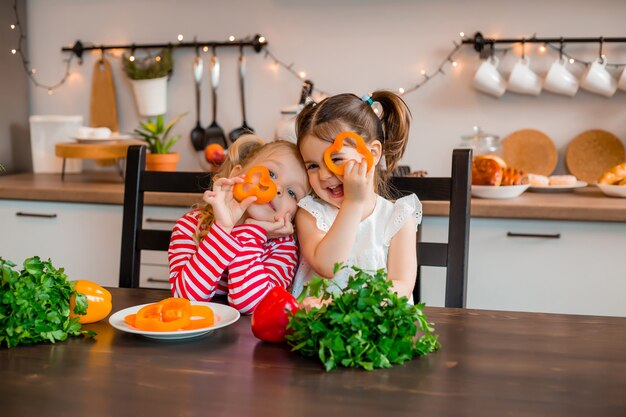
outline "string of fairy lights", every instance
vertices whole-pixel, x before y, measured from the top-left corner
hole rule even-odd
[[[31,66],[25,51],[26,36],[23,30],[18,11],[18,0],[14,0],[13,8],[15,21],[10,24],[10,29],[17,32],[17,46],[9,51],[13,54],[20,57],[25,72],[35,87],[46,89],[50,96],[54,91],[64,85],[71,75],[71,66],[75,53],[70,53],[68,57],[63,59],[65,66],[65,72],[58,82],[51,84],[42,83],[36,79],[37,69]],[[458,34],[463,42],[452,41],[454,46],[441,62],[431,71],[424,69],[420,70],[420,80],[409,88],[399,87],[397,90],[399,95],[405,96],[416,91],[432,80],[441,75],[445,75],[447,67],[457,68],[459,64],[456,57],[462,48],[467,45],[468,38],[463,31]],[[299,70],[295,63],[290,63],[277,57],[266,44],[263,47],[264,57],[271,61],[273,65],[281,67],[288,73],[299,80],[312,79],[304,70]],[[572,64],[576,63],[587,66],[593,62],[572,56],[565,51],[566,44],[560,42],[559,44],[545,43],[538,48],[539,53],[545,53],[548,48],[557,51]],[[491,44],[491,53],[507,54],[514,47],[498,48]],[[315,92],[325,96],[332,95],[315,84]],[[607,62],[606,65],[614,68],[626,67],[626,63],[613,63]],[[600,58],[606,61],[606,55],[602,53],[602,45],[600,41]],[[524,41],[519,41],[522,45],[522,54],[526,53]],[[154,56],[149,55],[150,59],[160,60],[159,54]],[[178,34],[177,39],[182,42],[184,38],[183,34]],[[232,34],[228,39],[232,42],[238,41]],[[201,49],[206,53],[210,50],[209,46],[205,46]],[[131,53],[131,61],[134,57],[134,49]],[[261,37],[261,43],[265,43],[265,39]],[[242,40],[249,40],[248,37]]]

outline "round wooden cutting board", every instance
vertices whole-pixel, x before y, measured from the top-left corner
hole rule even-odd
[[[574,138],[569,144],[566,151],[565,160],[566,166],[569,172],[581,180],[591,183],[596,182],[601,175],[614,166],[626,161],[624,145],[616,136],[607,131],[597,129],[585,131]]]
[[[507,165],[514,168],[523,170],[529,173],[544,175],[548,176],[552,174],[557,164],[558,158],[558,153],[556,147],[551,139],[541,131],[532,129],[524,129],[513,132],[503,139],[502,149],[502,155]]]

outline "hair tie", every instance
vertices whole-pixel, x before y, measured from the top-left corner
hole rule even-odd
[[[360,99],[364,102],[366,102],[371,106],[373,105],[373,101],[369,95],[365,95]]]

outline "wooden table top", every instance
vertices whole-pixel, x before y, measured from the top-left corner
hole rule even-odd
[[[553,194],[537,193],[527,191],[518,198],[507,200],[493,200],[473,198],[471,202],[471,216],[488,218],[535,219],[595,221],[626,222],[626,199],[606,197],[597,187],[589,186],[574,192]],[[13,199],[89,203],[122,204],[124,184],[118,174],[105,171],[76,174],[66,174],[65,181],[61,181],[61,174],[37,174],[29,173],[0,176],[0,199]],[[146,204],[151,205],[190,207],[202,201],[200,194],[146,193]],[[423,205],[423,213],[427,216],[447,216],[450,205],[446,202],[425,201]]]
[[[360,416],[403,415],[500,417],[505,416],[626,416],[626,318],[558,315],[435,308],[427,308],[428,318],[435,323],[443,348],[430,356],[388,369],[371,372],[340,369],[326,374],[319,363],[290,352],[286,345],[265,344],[251,335],[249,317],[243,317],[235,324],[208,335],[182,341],[158,341],[114,330],[106,320],[85,327],[99,333],[94,339],[74,338],[64,343],[32,345],[0,350],[0,401],[3,415],[14,417],[29,416],[190,416]],[[115,311],[134,305],[160,300],[168,295],[167,291],[138,289],[112,289]]]

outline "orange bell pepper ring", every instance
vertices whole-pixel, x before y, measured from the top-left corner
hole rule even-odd
[[[363,155],[367,163],[367,170],[369,171],[373,165],[374,160],[372,155],[361,136],[354,132],[345,131],[338,134],[335,138],[334,142],[325,151],[323,156],[325,164],[331,172],[337,175],[344,175],[345,165],[347,161],[337,166],[332,159],[332,154],[338,152],[342,149],[343,145],[344,139],[350,138],[356,141],[356,151]]]
[[[277,194],[277,187],[270,177],[269,170],[263,166],[255,166],[249,169],[244,178],[244,182],[235,184],[233,188],[233,195],[235,199],[241,202],[246,198],[253,196],[258,197],[254,204],[265,204],[270,202]]]
[[[199,329],[211,326],[215,323],[215,316],[212,309],[208,306],[196,305],[192,306],[189,300],[181,298],[172,297],[162,301],[144,306],[135,314],[127,315],[124,319],[125,323],[140,330],[156,332],[168,332],[184,330],[192,330]]]

